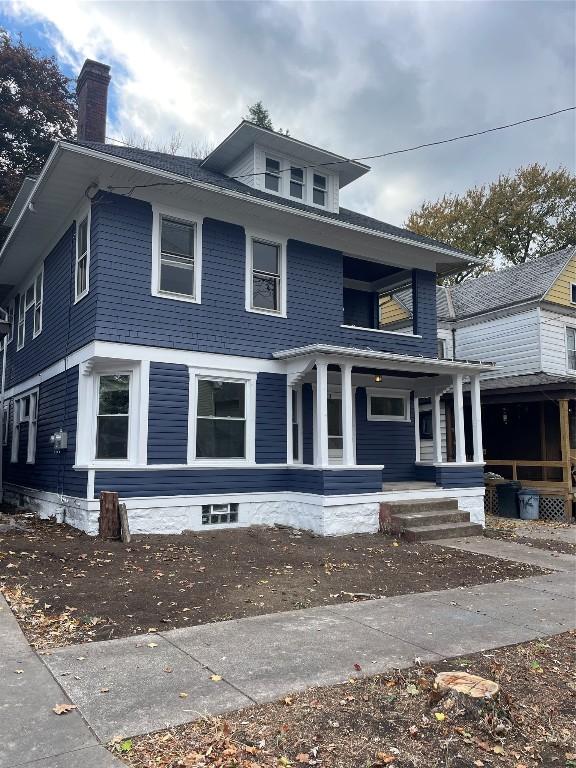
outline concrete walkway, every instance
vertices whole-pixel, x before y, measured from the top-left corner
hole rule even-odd
[[[488,555],[501,559],[528,564],[551,570],[562,571],[575,571],[576,556],[537,548],[514,542],[477,536],[473,537],[434,540],[430,543],[474,553]]]
[[[352,677],[370,675],[413,664],[416,657],[431,662],[559,633],[576,627],[575,571],[506,582],[281,613],[59,649],[42,658],[101,740],[139,734],[190,721],[206,713],[214,714],[272,700],[312,686],[336,684]],[[211,681],[212,674],[223,678],[219,681]]]
[[[20,765],[35,768],[102,768],[113,768],[122,766],[100,743],[77,710],[58,716],[51,709],[58,704],[70,703],[69,699],[41,660],[30,647],[4,599],[0,593],[0,768],[15,768]]]

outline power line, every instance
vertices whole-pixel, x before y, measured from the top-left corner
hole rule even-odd
[[[316,168],[369,160],[380,159],[391,156],[408,153],[430,147],[442,145],[499,131],[544,119],[571,111],[576,110],[576,105],[548,113],[523,119],[518,121],[453,137],[377,154],[353,158],[313,164],[306,166],[297,166],[301,169]],[[109,186],[108,190],[130,189],[130,195],[135,189],[159,186],[175,186],[188,183],[184,181],[175,181],[173,182],[158,182],[149,184],[130,186]],[[236,180],[264,175],[266,171],[227,177]],[[290,171],[290,167],[277,172],[281,173]]]

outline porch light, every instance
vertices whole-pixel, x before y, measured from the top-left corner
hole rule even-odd
[[[381,383],[382,381],[382,375],[378,374],[376,374],[374,378],[375,382],[377,383]]]

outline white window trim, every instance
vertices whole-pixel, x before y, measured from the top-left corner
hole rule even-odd
[[[80,365],[77,423],[77,439],[75,464],[97,469],[146,465],[147,461],[149,380],[149,361],[95,360]],[[102,375],[130,375],[128,427],[128,457],[124,459],[96,459],[96,446],[99,381]]]
[[[202,237],[203,217],[189,211],[167,207],[153,205],[152,248],[152,268],[151,291],[152,295],[166,299],[190,303],[201,304],[201,299],[202,249]],[[194,296],[160,291],[161,230],[161,221],[162,217],[175,219],[185,224],[194,225]]]
[[[30,401],[30,412],[27,418],[28,424],[27,459],[26,464],[34,464],[36,455],[37,431],[38,419],[39,393],[37,389],[29,393]],[[32,401],[34,399],[35,407],[34,420],[32,417]],[[31,438],[33,431],[33,441]]]
[[[287,387],[287,465],[299,465],[303,464],[303,415],[302,384]],[[298,459],[294,459],[293,454],[293,435],[292,433],[293,423],[298,423]],[[296,392],[296,422],[293,421],[292,392]]]
[[[19,299],[18,304],[18,315],[16,319],[16,329],[17,347],[17,351],[21,350],[25,346],[26,330],[26,320],[25,297],[25,293],[20,293],[18,296]],[[22,339],[20,343],[20,334],[19,330],[20,326],[20,318],[22,307],[24,308],[22,315]]]
[[[290,199],[298,201],[305,204],[307,200],[307,169],[304,167],[295,163],[290,162],[288,163],[287,178],[288,176],[287,197]],[[297,169],[302,171],[303,177],[302,182],[292,180],[292,168]],[[291,184],[294,183],[301,187],[302,191],[302,197],[298,197],[291,194]]]
[[[42,332],[43,324],[43,314],[44,292],[44,266],[43,263],[41,267],[34,277],[34,293],[33,316],[33,338],[35,338]],[[41,276],[41,281],[40,317],[39,328],[36,328],[36,310],[38,306],[38,297],[36,293],[37,278]]]
[[[256,414],[256,374],[252,373],[223,372],[215,369],[189,367],[188,443],[187,456],[187,465],[199,466],[236,467],[255,464],[255,436]],[[204,379],[215,381],[245,383],[245,458],[196,458],[197,405],[198,379]]]
[[[27,287],[24,292],[25,303],[24,304],[26,313],[30,308],[34,306],[35,300],[35,275],[31,283]],[[32,298],[29,303],[27,298],[29,289],[32,289]]]
[[[2,418],[2,444],[5,448],[8,444],[9,428],[10,402],[6,402],[3,407]]]
[[[268,233],[245,230],[246,261],[245,276],[245,308],[247,312],[287,318],[287,238],[278,236]],[[279,246],[280,252],[280,310],[271,310],[260,308],[256,308],[252,306],[252,286],[253,250],[252,245],[254,240],[265,242],[274,245]]]
[[[11,314],[11,322],[7,337],[7,344],[9,344],[13,341],[14,335],[14,328],[16,319],[15,314],[15,300],[16,299],[12,298],[9,303],[7,313],[8,311],[8,320]]]
[[[313,206],[322,210],[330,210],[329,202],[331,190],[331,176],[322,171],[311,168],[309,169],[310,179],[310,188],[311,192],[310,197],[310,204]],[[315,188],[324,192],[325,201],[324,205],[314,202],[313,197]],[[321,189],[320,187],[315,187],[314,182],[314,175],[320,176],[325,179],[326,183],[325,189]]]
[[[576,325],[566,324],[564,333],[565,345],[565,358],[566,368],[567,372],[572,373],[576,373],[576,368],[571,368],[569,361],[568,335],[569,330],[573,330],[576,337]],[[576,345],[576,338],[575,339],[575,347]]]
[[[31,464],[35,463],[37,430],[39,395],[39,389],[35,388],[21,393],[13,399],[13,412],[12,439],[10,463],[18,463],[20,442],[21,424],[26,423],[31,424],[30,415],[32,411],[30,402],[30,412],[27,416],[23,414],[23,408],[24,400],[29,397],[34,397],[36,402],[36,425],[33,444],[30,440],[30,430],[28,434],[27,454],[26,463]]]
[[[573,293],[576,288],[576,282],[572,282],[568,285],[570,285],[569,290],[569,300],[571,304],[576,305],[576,301],[572,300]]]
[[[265,192],[281,196],[286,196],[284,191],[287,162],[285,158],[264,151],[263,161],[264,167],[263,185],[262,187]],[[266,163],[267,159],[278,162],[279,166],[278,179],[278,190],[273,190],[266,187],[266,176],[268,172],[266,169]],[[268,174],[271,175],[276,176],[276,174]]]
[[[89,293],[90,283],[90,279],[91,241],[91,205],[83,207],[79,212],[76,218],[75,233],[75,258],[74,281],[74,304],[76,304],[84,298]],[[79,263],[79,243],[78,232],[80,224],[87,218],[87,243],[86,266],[86,289],[80,294],[77,293],[78,261]]]
[[[410,405],[410,392],[406,390],[382,389],[366,389],[367,399],[367,421],[374,421],[411,422]],[[372,398],[377,396],[398,398],[404,400],[404,410],[405,412],[403,416],[383,415],[373,415],[371,412],[371,402]]]

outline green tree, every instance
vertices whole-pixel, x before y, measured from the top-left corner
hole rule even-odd
[[[506,265],[518,264],[576,243],[576,177],[563,168],[549,170],[537,163],[520,169],[513,175],[502,175],[490,185],[472,188],[462,195],[445,196],[436,202],[427,202],[409,215],[406,225],[408,229],[440,240],[483,260],[482,266],[466,270],[451,278],[450,282],[456,282],[492,269],[499,263]]]
[[[56,140],[73,138],[75,134],[77,111],[75,95],[70,89],[70,82],[60,70],[55,58],[42,56],[38,50],[24,43],[21,38],[13,39],[6,30],[0,28],[0,222],[7,212],[25,175],[36,174],[40,171]]]
[[[259,101],[248,108],[248,115],[246,115],[244,119],[257,125],[260,127],[270,130],[274,130],[271,118],[268,110],[263,105],[262,101]]]

